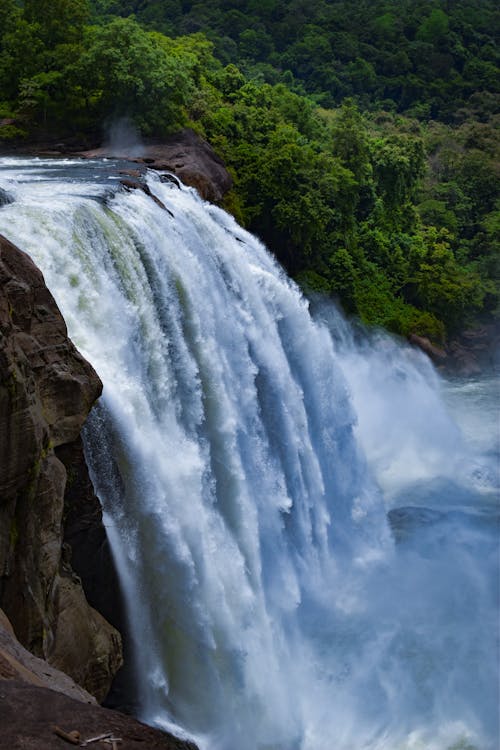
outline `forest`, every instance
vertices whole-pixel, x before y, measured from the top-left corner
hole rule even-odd
[[[159,139],[188,126],[210,142],[233,174],[234,185],[223,206],[264,241],[288,271],[307,292],[319,291],[338,299],[346,312],[402,335],[418,333],[440,344],[460,329],[499,316],[499,232],[500,228],[498,107],[499,65],[499,12],[495,0],[208,0],[201,2],[177,0],[2,0],[0,7],[0,151],[10,145],[57,139],[94,144],[114,121],[126,117],[145,139]]]

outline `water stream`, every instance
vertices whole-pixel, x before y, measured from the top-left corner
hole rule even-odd
[[[0,185],[14,200],[0,209],[0,232],[34,257],[64,314],[71,337],[104,381],[104,393],[86,428],[87,454],[125,591],[135,644],[142,720],[192,736],[203,750],[452,750],[495,750],[498,745],[499,593],[498,481],[499,443],[497,379],[444,383],[422,354],[383,335],[359,338],[336,310],[325,305],[315,313],[259,241],[218,208],[202,202],[193,191],[148,175],[148,185],[168,212],[140,190],[127,191],[119,186],[118,163],[11,159],[0,159]]]

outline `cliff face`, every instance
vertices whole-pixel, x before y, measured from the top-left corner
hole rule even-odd
[[[71,568],[71,549],[63,540],[66,515],[75,525],[75,502],[85,503],[85,496],[76,500],[73,493],[71,508],[65,505],[65,491],[77,476],[84,485],[86,470],[79,440],[80,429],[102,388],[99,378],[68,338],[65,323],[52,296],[46,287],[42,275],[29,257],[0,236],[0,604],[11,621],[18,639],[29,651],[70,675],[100,701],[107,695],[112,678],[122,662],[120,634],[87,602],[80,579]],[[94,531],[100,525],[100,510],[93,506],[89,513]],[[85,540],[80,534],[78,555],[85,558]]]

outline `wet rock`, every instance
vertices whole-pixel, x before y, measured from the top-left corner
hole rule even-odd
[[[164,174],[160,174],[160,181],[163,183],[169,183],[173,184],[178,188],[180,188],[180,182],[175,176],[175,175],[168,173]]]
[[[141,163],[156,170],[169,172],[174,174],[186,185],[196,188],[202,198],[215,203],[220,202],[224,195],[232,186],[232,179],[223,162],[210,145],[190,129],[185,129],[171,136],[161,143],[143,145],[141,159],[135,158],[124,149],[111,149],[111,147],[103,147],[82,153],[81,155],[89,158],[104,157],[122,158]]]
[[[14,197],[7,191],[2,188],[0,188],[0,208],[5,205],[6,205],[10,204],[14,202]]]
[[[70,677],[51,666],[43,660],[36,657],[24,648],[16,638],[11,624],[4,612],[0,609],[0,693],[2,689],[2,681],[11,680],[16,680],[40,687],[45,687],[71,697],[76,700],[94,705],[98,705],[96,699],[73,681]]]
[[[132,718],[108,709],[75,700],[71,697],[47,688],[12,679],[0,682],[0,697],[1,733],[0,746],[9,750],[61,750],[73,746],[61,738],[57,730],[65,734],[78,733],[81,742],[104,735],[116,737],[122,741],[116,745],[122,750],[197,750],[194,744],[185,740],[177,739],[168,734],[147,726]],[[112,746],[101,742],[94,742],[87,747],[96,749]]]
[[[436,362],[441,363],[447,358],[447,354],[445,350],[440,348],[433,344],[428,338],[420,336],[416,334],[410,334],[409,338],[409,342],[416,346],[426,353],[430,358]]]
[[[65,323],[41,273],[29,257],[4,238],[0,236],[0,604],[9,618],[20,641],[28,650],[63,670],[99,699],[103,699],[122,660],[120,636],[87,602],[81,583],[64,555],[63,520],[65,509],[64,500],[68,469],[56,455],[56,450],[76,440],[92,405],[100,394],[102,386],[94,370],[78,352],[68,337]]]
[[[448,357],[446,365],[446,369],[449,373],[464,376],[473,376],[484,372],[500,370],[500,327],[493,323],[485,325],[463,331],[449,342],[448,349]]]
[[[123,179],[119,182],[125,189],[130,190],[140,190],[150,197],[160,208],[168,213],[171,217],[175,217],[174,216],[173,212],[168,209],[165,205],[151,190],[147,184],[138,180],[127,179]]]

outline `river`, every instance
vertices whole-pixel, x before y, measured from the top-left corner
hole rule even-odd
[[[220,209],[202,202],[194,192],[147,174],[148,187],[165,209],[140,190],[127,191],[119,185],[120,162],[4,158],[0,160],[0,186],[10,201],[0,208],[0,232],[34,257],[65,317],[71,337],[104,381],[104,392],[86,427],[86,450],[124,588],[134,639],[141,719],[194,737],[202,750],[496,750],[499,743],[499,506],[498,377],[445,382],[420,352],[381,333],[359,335],[330,304],[311,308],[262,244]]]

